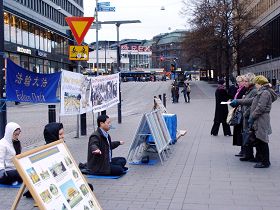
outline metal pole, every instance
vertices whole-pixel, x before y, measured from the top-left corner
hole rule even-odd
[[[99,74],[99,53],[98,55],[99,47],[98,32],[99,23],[98,20],[98,0],[96,0],[95,14],[96,24],[96,71],[97,69],[96,74],[97,77]]]
[[[119,28],[120,24],[118,23],[116,24],[117,28],[117,71],[120,72],[120,64],[121,60],[120,51],[119,34]],[[122,122],[121,104],[121,80],[119,80],[119,96],[118,111],[118,123],[121,124]]]
[[[4,67],[5,69],[4,60],[4,26],[3,7],[3,0],[0,0],[0,54],[1,52],[0,59],[0,72],[1,70],[0,77],[1,77],[0,80],[0,140],[4,135],[5,131],[5,127],[7,123],[7,115],[6,104],[4,98],[4,82],[5,84],[4,75]]]
[[[76,134],[75,138],[79,138],[80,134],[79,136],[80,133],[79,131],[80,129],[80,114],[77,114],[77,125]],[[80,69],[81,61],[78,61],[77,64],[77,72],[80,73]]]

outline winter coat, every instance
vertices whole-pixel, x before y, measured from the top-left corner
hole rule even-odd
[[[220,84],[216,90],[215,95],[216,103],[215,114],[214,121],[222,123],[222,122],[226,122],[226,120],[228,113],[228,106],[220,103],[223,102],[228,101],[229,97],[227,92],[224,86]]]
[[[111,173],[110,162],[110,158],[112,158],[113,157],[109,157],[109,149],[111,150],[110,154],[112,154],[112,149],[113,149],[117,148],[120,144],[120,142],[119,141],[115,141],[111,142],[111,138],[109,134],[108,137],[108,142],[105,136],[103,134],[100,128],[99,128],[90,136],[89,140],[88,147],[87,168],[92,172],[96,174],[109,174]],[[98,149],[101,151],[101,154],[93,154],[92,152]],[[108,143],[109,140],[109,145]]]
[[[273,89],[268,85],[270,84],[266,84],[261,87],[258,91],[252,102],[251,108],[250,111],[250,116],[249,118],[253,120],[253,125],[252,127],[255,131],[256,137],[264,142],[268,143],[269,141],[269,137],[268,137],[272,132],[270,122],[270,114],[272,103],[277,99],[277,95]]]
[[[237,104],[242,105],[243,121],[243,130],[247,129],[248,127],[248,122],[250,114],[250,110],[252,102],[254,98],[257,93],[257,90],[255,86],[254,85],[250,87],[249,87],[244,96],[242,99],[237,99]]]
[[[15,130],[20,129],[20,127],[17,123],[11,122],[7,124],[5,129],[5,133],[4,137],[0,140],[0,171],[4,169],[5,170],[14,170],[16,169],[12,161],[12,159],[16,154],[16,152],[13,145],[13,134]]]

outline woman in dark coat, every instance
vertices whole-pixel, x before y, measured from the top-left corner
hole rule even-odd
[[[228,101],[229,97],[224,85],[225,81],[223,80],[219,80],[218,84],[218,88],[217,88],[215,93],[216,103],[215,115],[214,119],[214,123],[211,130],[211,135],[217,136],[219,131],[220,123],[222,123],[223,128],[223,132],[225,136],[231,136],[231,132],[230,127],[226,122],[227,117],[228,113],[228,106],[225,104],[221,104],[221,102],[225,102]]]
[[[233,129],[233,145],[236,146],[241,146],[241,150],[240,151],[236,156],[241,157],[243,156],[245,152],[245,148],[242,145],[243,141],[242,134],[243,130],[243,126],[241,122],[240,124],[234,126]],[[238,85],[238,89],[234,98],[235,99],[242,99],[243,95],[245,95],[247,89],[245,86],[245,76],[243,75],[241,76],[237,76],[236,80]]]

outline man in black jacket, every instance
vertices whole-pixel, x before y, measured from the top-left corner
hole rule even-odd
[[[97,120],[98,129],[90,136],[88,146],[88,150],[87,167],[93,174],[102,175],[121,175],[125,173],[127,169],[125,166],[127,160],[123,157],[118,157],[112,158],[112,150],[120,145],[124,144],[124,141],[111,141],[111,138],[108,132],[110,129],[111,122],[109,117],[106,115],[100,115]]]

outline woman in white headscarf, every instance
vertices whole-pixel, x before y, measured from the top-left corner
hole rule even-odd
[[[16,181],[21,183],[22,179],[16,169],[12,161],[12,159],[15,155],[20,153],[21,151],[21,147],[20,142],[18,138],[21,132],[21,128],[17,123],[11,122],[6,125],[5,129],[5,133],[4,137],[0,140],[0,184],[5,184],[9,185],[14,183]]]

